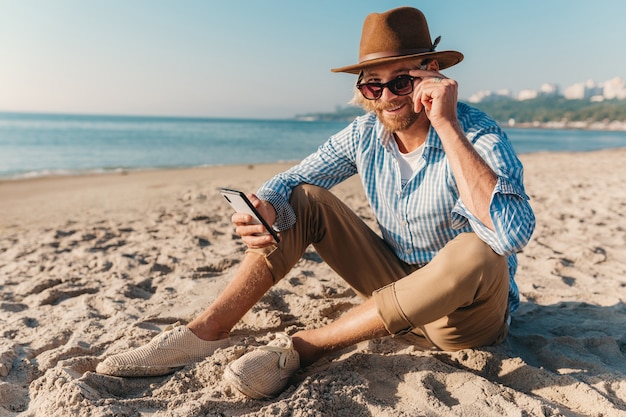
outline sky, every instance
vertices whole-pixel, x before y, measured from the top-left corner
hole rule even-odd
[[[615,77],[626,78],[626,3],[622,0],[528,0],[521,1],[489,0],[423,0],[419,1],[369,0],[230,0],[226,1],[198,0],[0,0],[0,111],[242,118],[289,118],[298,114],[333,111],[337,106],[345,106],[353,94],[354,75],[331,73],[330,69],[356,63],[363,20],[367,14],[406,5],[419,8],[427,17],[432,38],[443,36],[437,50],[458,50],[466,56],[463,62],[443,72],[459,82],[459,99],[466,99],[476,91],[539,89],[543,83],[556,83],[562,90],[573,84],[593,80],[599,83]]]

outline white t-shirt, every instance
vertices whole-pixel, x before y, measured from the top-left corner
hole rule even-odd
[[[394,151],[400,168],[401,174],[401,182],[403,186],[409,181],[415,172],[417,168],[420,159],[423,153],[424,146],[423,144],[415,150],[408,153],[404,153],[400,152],[397,146],[393,146]]]

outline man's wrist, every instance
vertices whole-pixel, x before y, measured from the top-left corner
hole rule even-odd
[[[265,220],[269,223],[268,224],[272,225],[275,223],[277,214],[276,215],[276,210],[272,204],[267,200],[262,200],[261,203],[265,209],[263,210],[266,214],[266,218]]]

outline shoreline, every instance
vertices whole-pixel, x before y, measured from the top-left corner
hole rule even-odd
[[[311,414],[345,417],[360,415],[527,416],[563,415],[622,416],[626,398],[626,229],[625,148],[584,152],[545,152],[519,155],[525,167],[525,188],[537,217],[537,228],[528,246],[520,253],[517,277],[522,305],[513,316],[509,336],[502,345],[451,352],[420,351],[398,337],[375,339],[343,350],[299,372],[285,392],[275,399],[256,401],[245,398],[222,379],[224,365],[269,340],[273,332],[322,327],[363,301],[310,248],[289,275],[275,285],[232,331],[232,346],[166,377],[124,379],[95,374],[95,366],[105,357],[146,343],[169,323],[188,323],[220,293],[239,264],[245,250],[230,221],[232,211],[217,192],[221,186],[253,192],[270,176],[289,167],[292,163],[239,165],[84,176],[0,181],[0,323],[0,415],[10,417],[67,417],[156,414],[171,417],[211,415],[261,417]],[[372,227],[376,226],[356,176],[332,190]]]
[[[172,171],[190,169],[221,168],[231,166],[238,166],[245,167],[262,165],[285,164],[296,164],[300,161],[292,161],[287,160],[283,161],[242,163],[225,164],[177,166],[165,167],[161,166],[129,168],[104,168],[82,169],[73,170],[67,169],[32,171],[20,174],[0,175],[0,184],[6,182],[28,180],[35,180],[43,178],[59,178],[83,176],[118,175],[127,175],[135,173],[157,171]]]

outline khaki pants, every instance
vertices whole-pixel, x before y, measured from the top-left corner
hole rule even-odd
[[[473,233],[461,234],[450,242],[423,268],[408,264],[397,258],[389,246],[350,209],[330,192],[322,188],[304,184],[294,189],[290,202],[297,216],[296,225],[281,233],[282,240],[278,245],[259,250],[249,250],[263,255],[276,282],[284,277],[299,260],[311,243],[320,256],[363,298],[374,297],[381,318],[390,334],[412,336],[416,345],[424,345],[450,351],[503,342],[507,333],[509,276],[506,258],[498,255]]]

